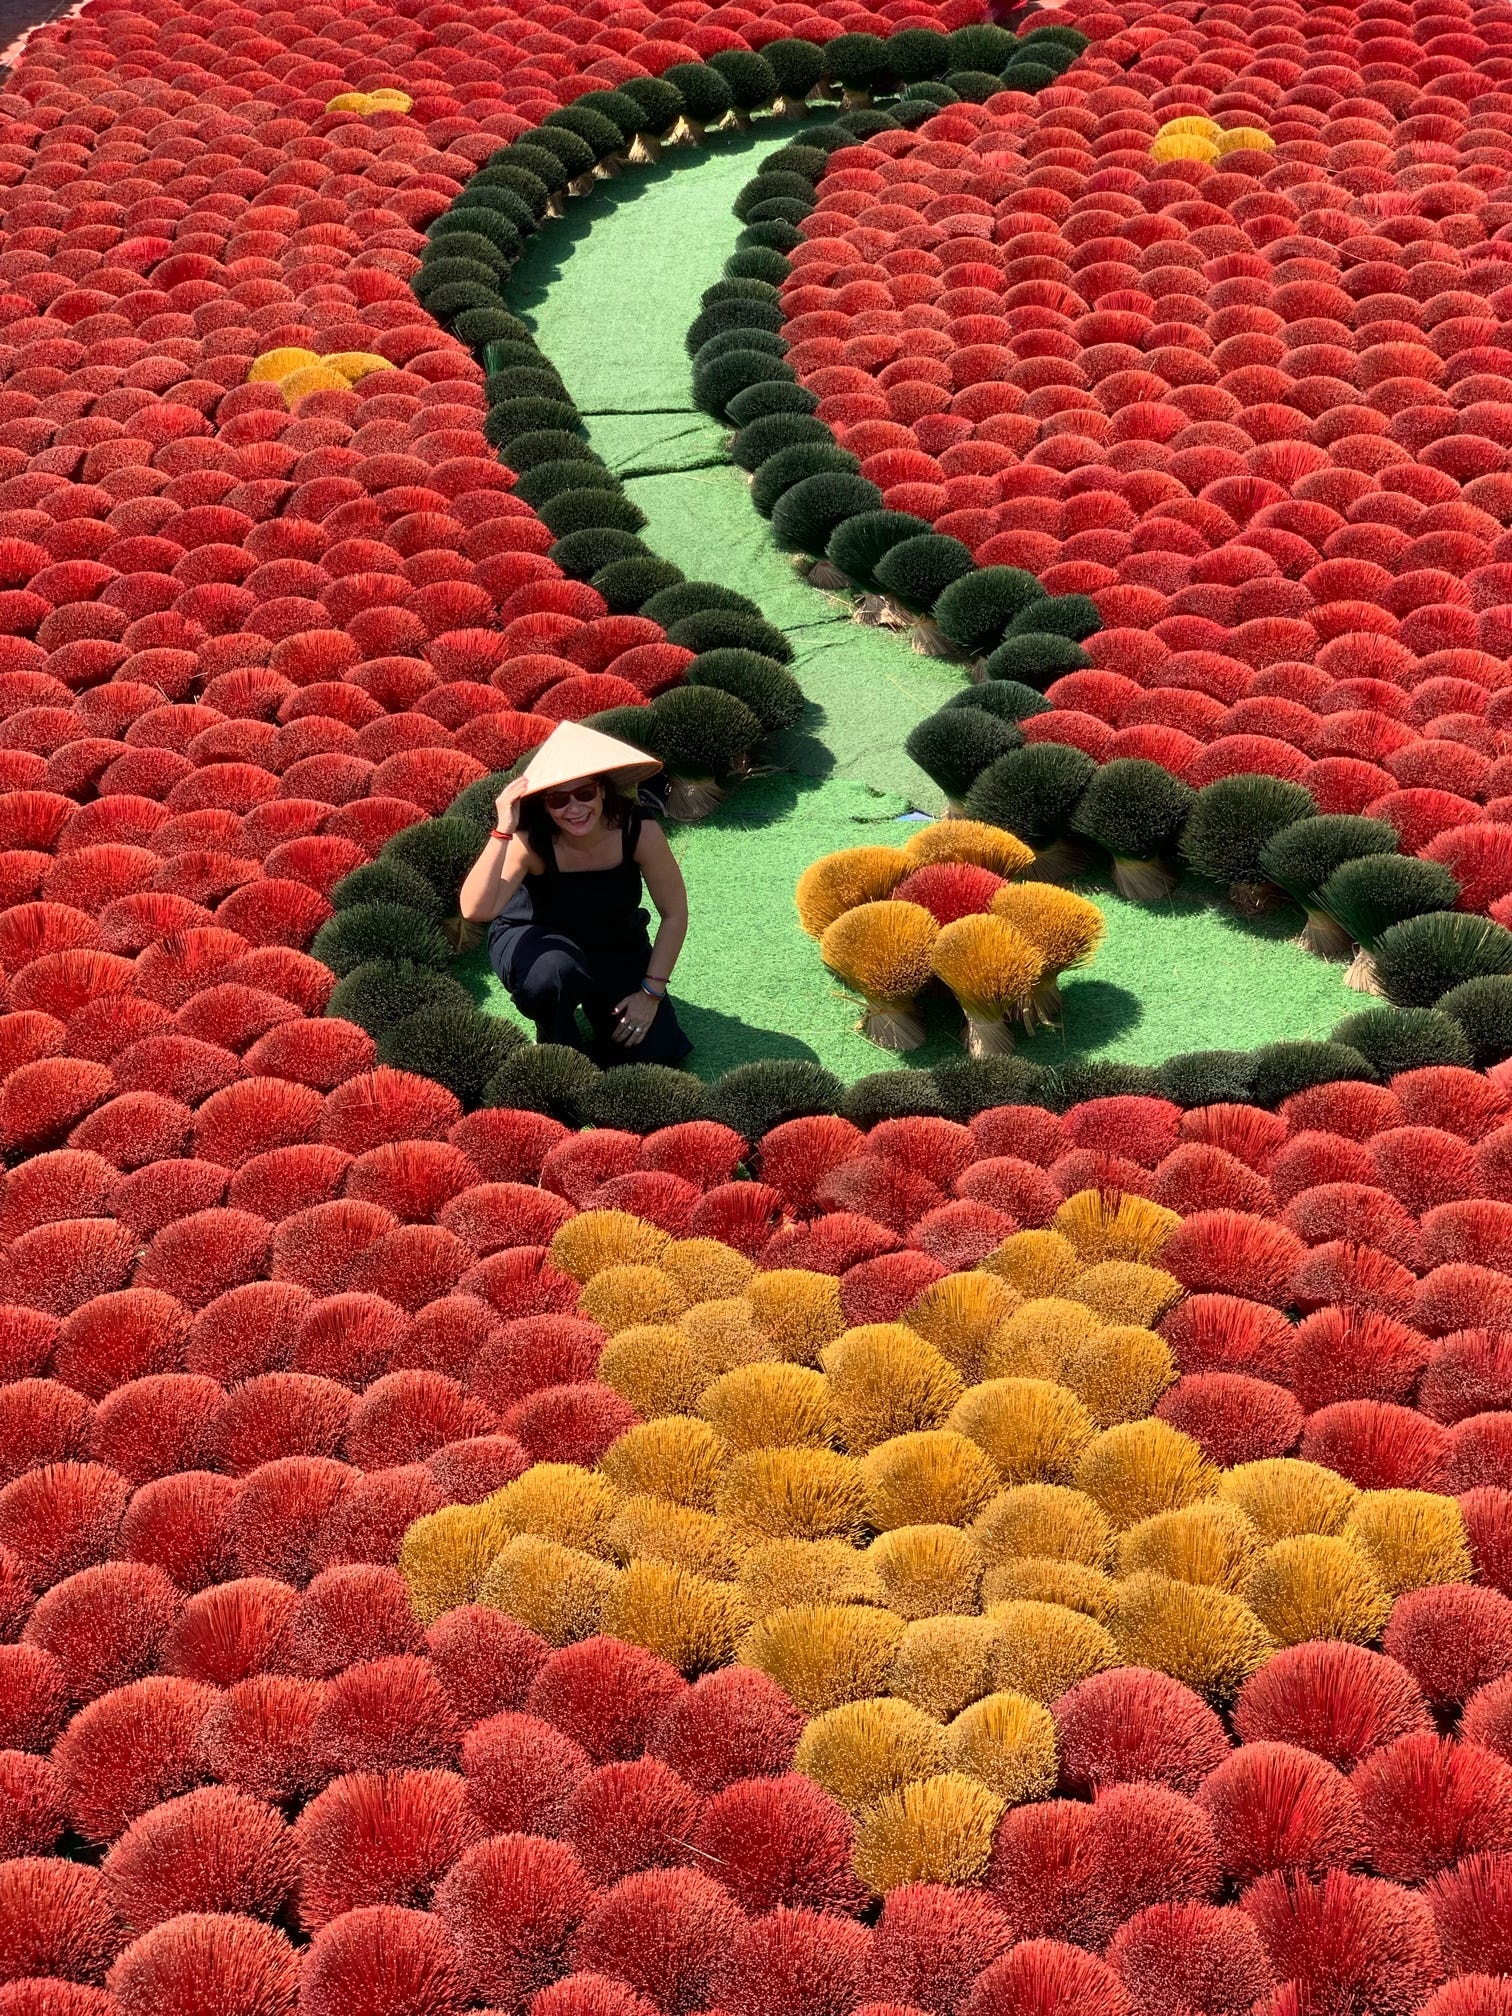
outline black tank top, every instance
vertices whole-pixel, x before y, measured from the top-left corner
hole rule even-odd
[[[611,868],[563,873],[558,864],[554,843],[545,848],[542,874],[529,874],[493,925],[491,935],[501,950],[507,950],[514,932],[529,925],[562,934],[580,945],[586,953],[649,951],[648,914],[641,906],[643,879],[635,854],[643,823],[639,813],[630,816],[622,830],[622,859]]]

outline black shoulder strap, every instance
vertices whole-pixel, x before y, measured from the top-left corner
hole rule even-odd
[[[622,865],[633,862],[642,829],[642,818],[638,811],[627,816],[623,829],[623,842]]]

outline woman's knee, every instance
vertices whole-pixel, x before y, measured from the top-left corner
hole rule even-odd
[[[519,1005],[526,1009],[551,1007],[569,997],[575,998],[580,995],[587,976],[581,961],[566,949],[552,949],[539,954],[518,977],[511,989]]]

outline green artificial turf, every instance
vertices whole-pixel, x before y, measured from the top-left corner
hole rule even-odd
[[[907,732],[963,683],[960,667],[915,656],[899,638],[854,624],[846,604],[811,588],[777,547],[750,502],[744,477],[722,455],[728,429],[692,408],[685,335],[739,231],[730,204],[765,152],[792,139],[794,128],[759,125],[753,134],[715,136],[695,160],[675,158],[604,184],[533,242],[512,279],[509,305],[531,323],[584,414],[593,443],[649,517],[645,539],[693,578],[715,579],[750,596],[789,636],[809,707],[802,723],[775,746],[776,771],[749,780],[703,825],[670,829],[690,890],[691,929],[673,990],[695,1048],[690,1064],[705,1078],[762,1056],[814,1057],[848,1080],[897,1064],[923,1067],[959,1052],[959,1014],[949,996],[928,1002],[928,1043],[895,1059],[855,1033],[858,1006],[828,973],[796,921],[792,890],[803,867],[830,850],[906,838],[900,814],[943,809],[939,793],[902,752]],[[1091,1055],[1150,1063],[1193,1048],[1244,1048],[1281,1038],[1322,1037],[1361,1001],[1343,986],[1343,967],[1326,965],[1291,944],[1301,914],[1287,908],[1258,923],[1243,922],[1210,890],[1190,881],[1159,906],[1134,906],[1092,881],[1108,934],[1091,968],[1064,981],[1064,1027],[1039,1034],[1023,1053],[1045,1064]],[[483,1006],[519,1020],[479,953],[463,974]]]
[[[531,243],[510,281],[510,307],[530,324],[586,419],[590,440],[647,515],[646,543],[675,561],[691,579],[714,579],[749,596],[789,636],[797,655],[792,670],[812,702],[810,715],[777,755],[788,767],[858,779],[934,813],[944,809],[941,794],[903,753],[908,731],[962,685],[961,667],[918,657],[892,636],[854,624],[847,603],[807,586],[750,503],[746,477],[723,454],[730,429],[692,407],[687,336],[704,288],[716,279],[740,229],[730,207],[765,155],[794,138],[794,128],[767,124],[748,134],[715,136],[695,161],[670,155],[656,166],[603,184]]]

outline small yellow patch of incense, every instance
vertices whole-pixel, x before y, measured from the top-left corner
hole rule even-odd
[[[1098,1506],[1084,1493],[1061,1485],[1037,1482],[1018,1485],[997,1494],[971,1531],[984,1560],[992,1567],[1021,1557],[1050,1557],[1104,1571],[1113,1560],[1114,1538],[1111,1525]]]
[[[1103,1624],[1083,1612],[1055,1603],[1024,1599],[994,1601],[987,1614],[997,1633],[990,1664],[993,1686],[1047,1705],[1080,1681],[1121,1662],[1113,1636]]]
[[[1184,1292],[1179,1282],[1164,1270],[1135,1261],[1109,1260],[1087,1269],[1067,1291],[1069,1296],[1084,1303],[1109,1324],[1150,1328],[1179,1300]]]
[[[976,1518],[999,1488],[999,1476],[991,1459],[975,1442],[952,1430],[931,1430],[901,1435],[872,1449],[859,1464],[865,1485],[867,1521],[879,1533],[906,1526],[941,1524],[964,1527]]]
[[[1258,1561],[1247,1588],[1248,1603],[1275,1643],[1286,1647],[1311,1640],[1333,1639],[1368,1645],[1382,1633],[1389,1618],[1392,1600],[1363,1549],[1343,1538],[1311,1533],[1277,1541]]]
[[[1014,1234],[982,1262],[982,1267],[1006,1280],[1020,1295],[1029,1300],[1061,1297],[1082,1268],[1071,1242],[1051,1230],[1033,1229]]]
[[[1149,150],[1151,159],[1158,164],[1180,160],[1212,162],[1217,160],[1219,151],[1215,142],[1195,133],[1168,133],[1157,135]]]
[[[283,347],[265,353],[254,360],[248,372],[248,382],[278,382],[301,369],[320,364],[319,354],[303,348]]]
[[[939,926],[931,913],[920,904],[890,899],[863,904],[844,913],[826,928],[819,943],[822,960],[845,985],[870,1002],[907,1003],[929,982]]]
[[[806,1715],[816,1715],[836,1706],[882,1694],[905,1624],[889,1611],[861,1605],[824,1606],[800,1605],[771,1616],[753,1628],[741,1642],[737,1652],[740,1663],[756,1667],[776,1682]]]
[[[999,1690],[974,1703],[950,1724],[947,1733],[953,1768],[981,1781],[1010,1807],[1049,1796],[1056,1784],[1058,1768],[1057,1738],[1054,1722],[1045,1705],[1022,1694]]]
[[[414,100],[407,94],[391,87],[383,87],[370,92],[355,91],[339,93],[327,102],[325,112],[347,112],[366,117],[382,112],[405,114],[412,110]]]
[[[910,869],[939,862],[963,862],[983,867],[1008,880],[1022,872],[1034,859],[1033,851],[1016,836],[1003,829],[982,822],[961,818],[945,818],[915,830],[903,847]]]
[[[1007,1601],[1030,1601],[1056,1605],[1078,1611],[1103,1624],[1113,1613],[1118,1585],[1109,1575],[1076,1563],[1045,1556],[1020,1556],[985,1571],[981,1595],[987,1611]]]
[[[736,1588],[666,1561],[644,1558],[630,1561],[604,1599],[598,1626],[607,1635],[643,1647],[688,1674],[729,1663],[751,1620]]]
[[[531,1534],[600,1556],[610,1554],[609,1531],[618,1503],[618,1493],[603,1476],[567,1463],[537,1463],[485,1501],[506,1532]]]
[[[784,1610],[803,1604],[824,1607],[856,1603],[887,1608],[881,1578],[866,1554],[846,1541],[783,1539],[753,1544],[744,1558],[738,1578],[741,1594],[754,1621],[762,1621]]]
[[[757,1326],[772,1340],[778,1355],[793,1362],[816,1366],[823,1347],[847,1328],[840,1301],[840,1284],[835,1276],[798,1269],[782,1269],[756,1273],[746,1291]]]
[[[968,1383],[979,1379],[992,1337],[1020,1306],[1021,1296],[1006,1280],[995,1274],[973,1270],[949,1274],[931,1285],[905,1313],[904,1322],[931,1343]]]
[[[1030,939],[1000,916],[972,914],[943,927],[934,946],[934,972],[956,996],[966,1014],[988,1021],[1019,1010],[1027,1001],[1045,968],[1044,956]]]
[[[1411,1589],[1470,1580],[1472,1564],[1463,1515],[1456,1498],[1422,1491],[1397,1489],[1364,1492],[1354,1501],[1343,1535],[1356,1543],[1368,1557],[1388,1592],[1395,1597]]]
[[[983,1561],[971,1537],[958,1527],[937,1524],[899,1527],[879,1536],[867,1551],[867,1559],[877,1568],[887,1606],[910,1621],[937,1614],[974,1614],[978,1610]]]
[[[583,1284],[607,1267],[629,1265],[657,1266],[670,1241],[667,1234],[648,1222],[619,1210],[585,1210],[565,1222],[555,1234],[550,1247],[552,1263]]]
[[[781,1361],[744,1366],[721,1375],[701,1394],[696,1411],[724,1437],[733,1450],[747,1450],[771,1446],[825,1448],[833,1440],[834,1424],[827,1381],[821,1373]]]
[[[1082,1399],[1100,1428],[1146,1416],[1179,1375],[1168,1343],[1153,1330],[1133,1325],[1112,1325],[1097,1329],[1069,1352],[1061,1371],[1062,1381]]]
[[[660,1259],[660,1266],[676,1280],[691,1303],[743,1296],[755,1270],[753,1262],[720,1241],[708,1238],[690,1238],[671,1242]]]
[[[860,1825],[854,1853],[855,1872],[879,1896],[908,1883],[973,1884],[981,1882],[990,1858],[994,1835],[1005,1807],[1002,1798],[977,1779],[960,1772],[949,1772],[905,1786],[879,1803]]]
[[[609,1543],[613,1558],[623,1565],[639,1557],[657,1559],[715,1580],[733,1580],[739,1573],[746,1548],[728,1524],[714,1515],[695,1511],[658,1497],[636,1494],[623,1500],[610,1526]]]
[[[888,1682],[889,1691],[940,1721],[947,1721],[993,1689],[992,1663],[999,1639],[998,1628],[990,1618],[944,1615],[908,1623],[895,1652]]]
[[[579,1313],[600,1325],[610,1338],[625,1330],[641,1326],[675,1323],[687,1307],[686,1294],[674,1277],[659,1266],[640,1264],[612,1264],[599,1270],[585,1283],[578,1301]]]
[[[710,1368],[703,1356],[692,1347],[679,1326],[642,1325],[619,1331],[603,1349],[595,1376],[627,1400],[645,1420],[690,1412],[708,1381]]]
[[[1270,134],[1257,127],[1245,126],[1222,131],[1216,137],[1215,143],[1220,157],[1239,150],[1266,152],[1274,151],[1276,143]]]
[[[1124,1577],[1148,1572],[1242,1596],[1263,1544],[1252,1519],[1237,1505],[1219,1498],[1203,1499],[1181,1509],[1156,1514],[1119,1535],[1117,1568]]]
[[[304,397],[317,391],[347,391],[357,380],[375,372],[395,369],[389,360],[376,353],[344,352],[322,356],[304,348],[284,346],[263,354],[254,361],[248,372],[248,382],[275,382],[291,410]]]
[[[277,381],[286,403],[292,410],[301,399],[319,391],[350,391],[350,381],[341,373],[322,360],[293,371]]]
[[[1046,975],[1055,975],[1086,963],[1095,953],[1106,931],[1104,915],[1095,903],[1053,883],[1023,880],[997,892],[990,905],[991,913],[1008,923],[1040,949]]]
[[[1181,1223],[1180,1215],[1146,1198],[1129,1193],[1087,1189],[1068,1197],[1053,1215],[1052,1228],[1070,1241],[1084,1267],[1112,1260],[1150,1263],[1155,1261]]]
[[[731,1459],[715,1508],[747,1539],[856,1539],[866,1512],[865,1486],[859,1464],[831,1450],[780,1448],[745,1451]]]
[[[1139,1573],[1122,1581],[1110,1627],[1124,1664],[1162,1671],[1215,1702],[1228,1703],[1243,1682],[1273,1653],[1274,1644],[1256,1613],[1238,1597],[1216,1588],[1173,1579],[1159,1574]]]
[[[801,929],[818,939],[835,920],[855,907],[886,898],[909,871],[912,865],[903,849],[873,846],[837,851],[814,862],[799,875],[795,895]]]
[[[1071,1297],[1074,1280],[1065,1294],[1024,1301],[990,1338],[982,1371],[990,1381],[1006,1378],[1058,1379],[1069,1355],[1100,1329],[1097,1317],[1086,1304]]]
[[[855,1816],[862,1816],[884,1798],[908,1784],[946,1770],[950,1761],[946,1732],[937,1721],[902,1699],[882,1697],[852,1701],[819,1715],[806,1726],[794,1757],[794,1769],[813,1780]]]
[[[780,1362],[782,1356],[764,1330],[755,1321],[754,1307],[748,1296],[737,1296],[696,1303],[685,1312],[679,1325],[691,1348],[708,1367],[707,1382],[745,1365]]]
[[[513,1530],[487,1501],[477,1505],[451,1505],[411,1522],[401,1541],[398,1566],[418,1620],[427,1626],[448,1609],[473,1601],[495,1557],[509,1540]]]
[[[347,351],[327,354],[320,359],[324,365],[337,372],[351,384],[377,372],[395,369],[388,359],[377,353]]]
[[[1088,1410],[1067,1387],[1045,1379],[1000,1379],[987,1381],[969,1390],[951,1416],[951,1425],[985,1452],[1003,1485],[1038,1483],[1068,1485],[1076,1481],[1077,1468],[1097,1432]]]
[[[655,1496],[692,1510],[714,1514],[732,1453],[728,1444],[706,1421],[692,1416],[665,1416],[630,1429],[608,1448],[600,1459],[600,1472],[617,1489],[628,1494]]]
[[[1323,1466],[1299,1459],[1276,1457],[1239,1465],[1222,1474],[1214,1486],[1216,1495],[1240,1507],[1253,1521],[1264,1544],[1307,1534],[1336,1535],[1342,1530],[1360,1491],[1353,1483]]]
[[[874,1324],[848,1330],[824,1348],[820,1360],[828,1379],[830,1404],[848,1451],[858,1456],[900,1434],[942,1425],[963,1393],[961,1377],[933,1345],[905,1324]]]
[[[1212,1494],[1218,1474],[1194,1439],[1157,1418],[1119,1424],[1097,1436],[1084,1450],[1077,1468],[1076,1485],[1094,1498],[1116,1528],[1124,1530],[1157,1513],[1177,1509]]]
[[[598,1632],[603,1605],[620,1572],[593,1556],[532,1534],[519,1534],[498,1554],[483,1581],[476,1598],[482,1606],[497,1609],[540,1635],[552,1646],[561,1647]]]

